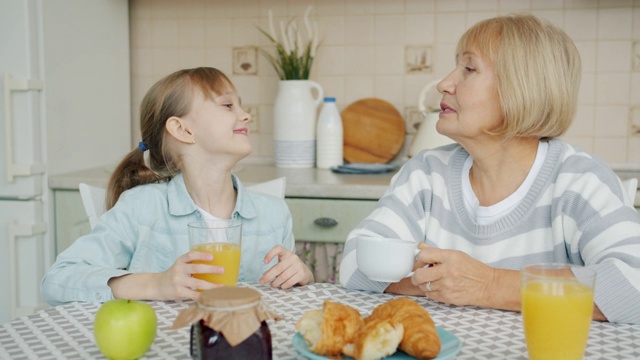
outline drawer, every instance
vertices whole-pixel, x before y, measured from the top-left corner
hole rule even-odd
[[[344,242],[349,232],[363,219],[372,212],[378,200],[357,200],[325,199],[295,198],[285,198],[286,201],[292,214],[293,220],[293,233],[296,241],[324,242]]]

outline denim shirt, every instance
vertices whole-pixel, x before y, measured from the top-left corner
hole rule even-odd
[[[122,193],[115,206],[101,216],[90,234],[81,237],[57,257],[56,261],[43,278],[41,288],[43,298],[51,305],[74,301],[89,302],[103,302],[114,298],[110,288],[107,283],[111,278],[133,273],[156,273],[165,271],[173,265],[178,257],[189,252],[188,223],[203,218],[187,192],[182,173],[167,182],[141,185]],[[291,214],[284,200],[273,196],[257,193],[243,187],[237,177],[231,176],[237,192],[237,201],[232,217],[242,219],[243,229],[239,282],[257,281],[263,273],[277,263],[277,257],[268,265],[263,260],[267,252],[278,244],[291,251],[295,251]]]

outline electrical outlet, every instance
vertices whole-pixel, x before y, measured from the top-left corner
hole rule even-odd
[[[431,46],[405,46],[405,65],[406,73],[410,74],[413,73],[432,73],[432,55],[433,51]]]
[[[258,118],[258,106],[256,105],[243,105],[243,109],[248,113],[250,114],[250,120],[248,124],[248,127],[251,134],[255,134],[259,133]]]
[[[632,61],[633,67],[633,71],[640,72],[640,41],[635,41],[633,44],[633,48],[632,57],[633,57]]]
[[[257,55],[258,51],[255,46],[246,46],[244,47],[233,47],[232,51],[233,55],[233,75],[257,75]]]
[[[630,132],[632,136],[640,136],[640,106],[635,106],[630,109]]]
[[[418,108],[414,106],[405,107],[405,126],[407,134],[416,134],[417,130],[421,123],[424,118],[422,114],[418,109]]]

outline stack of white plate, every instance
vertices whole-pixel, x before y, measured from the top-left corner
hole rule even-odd
[[[274,140],[275,150],[275,163],[277,167],[290,168],[311,168],[315,166],[315,154],[316,148],[315,140],[301,141],[292,141]]]

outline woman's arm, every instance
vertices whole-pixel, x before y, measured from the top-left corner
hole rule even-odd
[[[381,292],[388,287],[389,283],[373,281],[367,278],[362,272],[358,270],[356,256],[356,238],[363,236],[383,237],[413,240],[419,243],[425,240],[424,228],[420,225],[425,223],[426,214],[429,210],[423,207],[432,202],[430,198],[432,193],[431,189],[430,178],[425,172],[424,164],[418,156],[408,161],[392,179],[389,187],[382,198],[378,202],[374,211],[356,226],[349,234],[345,243],[343,255],[340,265],[340,283],[347,288]],[[411,206],[406,202],[411,202]]]
[[[420,258],[415,274],[411,277],[389,285],[384,292],[416,296],[425,296],[440,302],[457,305],[468,305],[514,311],[521,311],[521,271],[493,268],[484,264],[459,251],[425,248],[418,257]],[[596,304],[594,305],[593,320],[605,321],[607,320]],[[425,259],[431,261],[440,260],[434,266],[423,268]],[[433,291],[427,291],[427,282]]]

